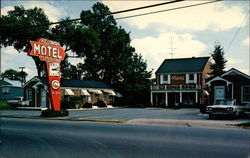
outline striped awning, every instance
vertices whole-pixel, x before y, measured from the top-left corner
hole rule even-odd
[[[74,95],[74,92],[70,89],[65,89],[64,95]]]
[[[116,96],[116,93],[112,90],[105,89],[103,90],[106,94],[107,93],[111,96]]]
[[[104,94],[100,91],[102,90],[92,89],[88,89],[88,93],[89,92],[97,94]]]
[[[81,91],[81,95],[86,96],[90,96],[90,95],[87,90],[83,89]]]

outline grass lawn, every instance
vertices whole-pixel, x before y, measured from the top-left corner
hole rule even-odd
[[[15,108],[7,104],[8,103],[4,100],[0,100],[0,110],[11,110],[15,109]]]
[[[243,123],[237,124],[237,126],[248,129],[250,129],[250,122],[247,122]]]

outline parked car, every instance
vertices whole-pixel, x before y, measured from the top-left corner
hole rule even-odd
[[[18,106],[28,106],[29,105],[29,101],[25,101],[24,102],[23,97],[19,97],[9,100],[7,100],[7,102],[9,105]]]
[[[247,116],[250,116],[250,103],[246,104],[248,105],[244,105],[243,110],[243,114]]]
[[[234,99],[219,99],[221,100],[216,100],[214,105],[208,106],[207,106],[206,110],[209,115],[209,117],[210,119],[215,117],[218,116],[229,116],[234,118],[238,116],[243,113],[243,107],[238,105],[236,105],[236,100]]]

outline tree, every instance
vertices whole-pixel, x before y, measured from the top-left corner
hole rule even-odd
[[[214,63],[211,64],[211,68],[212,72],[210,74],[215,77],[218,76],[219,76],[225,72],[224,70],[226,65],[227,60],[224,57],[224,51],[222,46],[218,43],[216,43],[213,53],[211,53],[211,56],[214,62]]]
[[[26,77],[29,75],[25,72],[23,71],[17,71],[13,69],[10,69],[6,70],[3,74],[2,72],[1,77],[2,79],[7,78],[10,80],[18,80],[24,83],[26,81]]]
[[[1,16],[0,19],[0,40],[1,46],[7,47],[8,46],[13,46],[16,50],[20,52],[22,51],[27,52],[30,48],[29,44],[29,40],[36,40],[41,37],[45,37],[45,39],[48,35],[47,29],[48,30],[49,29],[49,25],[45,25],[49,23],[48,17],[45,15],[44,11],[40,8],[35,7],[34,9],[27,9],[27,10],[22,6],[15,6],[14,10],[8,11],[8,14],[5,16]],[[38,74],[38,76],[40,76],[43,65],[43,63],[37,58],[39,57],[32,57],[34,60],[37,68]],[[39,27],[34,27],[38,25]]]
[[[82,11],[81,14],[81,23],[83,26],[92,30],[97,34],[100,40],[100,45],[99,49],[95,49],[98,51],[85,52],[85,56],[84,65],[80,66],[83,70],[84,74],[88,79],[101,80],[109,84],[124,94],[126,103],[138,104],[147,102],[145,98],[150,98],[149,95],[150,82],[151,72],[146,71],[147,67],[146,61],[143,60],[141,55],[135,54],[135,50],[130,44],[131,41],[130,36],[124,29],[118,26],[112,15],[108,15],[110,12],[108,7],[98,1],[97,3],[93,5],[92,10]]]

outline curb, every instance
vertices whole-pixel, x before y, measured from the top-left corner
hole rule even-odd
[[[1,116],[1,118],[15,118],[30,119],[48,120],[55,120],[70,121],[79,121],[94,122],[100,122],[115,123],[126,123],[129,121],[113,120],[99,120],[91,119],[77,118],[73,118],[67,117],[69,118],[55,117],[47,117],[31,116],[26,116],[28,117],[22,116]]]

